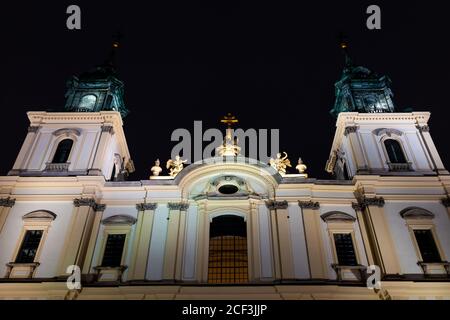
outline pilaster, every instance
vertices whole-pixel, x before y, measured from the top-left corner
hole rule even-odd
[[[82,198],[74,200],[74,208],[72,220],[67,235],[64,247],[62,259],[60,263],[59,273],[62,275],[66,275],[66,268],[70,265],[76,265],[82,267],[84,267],[85,256],[88,246],[95,215],[98,206],[93,198]],[[101,206],[98,211],[104,210],[104,206]]]
[[[10,210],[14,205],[15,203],[15,199],[13,198],[8,197],[6,198],[0,198],[0,232],[1,234],[4,225],[9,214]]]
[[[89,171],[89,175],[102,175],[103,163],[104,159],[106,150],[111,140],[112,135],[114,134],[114,130],[112,124],[106,124],[101,127],[101,133],[93,163]]]
[[[181,215],[185,216],[185,212],[189,205],[186,203],[178,202],[180,203],[168,203],[169,213],[168,219],[169,219],[168,225],[168,229],[165,247],[165,251],[163,273],[163,280],[175,280],[175,273],[176,265],[178,241],[180,236],[179,233],[181,220],[185,220],[180,218]]]
[[[282,280],[290,279],[294,279],[294,267],[293,262],[291,238],[290,231],[288,209],[288,201],[268,201],[267,204],[268,208],[275,214],[275,224],[277,228],[278,248],[280,268],[281,273],[279,278]]]
[[[400,274],[400,268],[390,230],[389,231],[389,226],[386,220],[385,213],[383,208],[385,203],[383,197],[372,197],[358,196],[358,203],[364,210],[366,223],[369,236],[372,240],[372,245],[374,260],[375,264],[379,265],[384,274]]]
[[[134,239],[132,252],[134,259],[131,263],[129,274],[130,279],[135,280],[141,280],[145,279],[150,245],[150,241],[152,232],[155,210],[157,207],[157,203],[140,203],[135,206],[138,211],[138,217],[135,229],[136,231]]]
[[[309,262],[310,274],[312,279],[328,279],[328,269],[327,260],[325,255],[319,209],[321,205],[317,202],[307,201],[299,201],[298,203],[301,208],[303,219],[308,257]]]

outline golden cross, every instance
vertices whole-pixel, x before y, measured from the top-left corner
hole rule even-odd
[[[230,113],[228,113],[227,116],[225,116],[219,121],[225,124],[227,124],[228,127],[230,127],[234,124],[238,123],[238,119]]]

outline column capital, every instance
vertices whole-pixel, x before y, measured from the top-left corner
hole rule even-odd
[[[112,125],[103,125],[101,128],[102,134],[103,132],[110,133],[111,135],[114,134],[114,129]]]
[[[279,201],[269,200],[265,202],[268,209],[272,210],[277,209],[286,209],[288,206],[288,202],[285,200]]]
[[[97,204],[94,198],[75,198],[73,202],[75,207],[77,207],[88,206],[92,208],[96,211],[103,211],[106,209],[106,205],[104,204]]]
[[[429,126],[427,125],[417,125],[416,128],[421,132],[429,132]]]
[[[356,126],[347,126],[346,128],[345,126],[344,135],[346,136],[350,134],[351,133],[355,133],[358,129],[358,127]]]
[[[320,207],[320,206],[319,202],[307,201],[300,201],[299,199],[298,204],[302,209],[319,209]]]
[[[358,205],[359,205],[363,208],[367,207],[368,206],[372,206],[383,207],[385,203],[385,201],[383,197],[373,197],[369,198],[364,196],[360,196],[362,197],[358,198]]]
[[[189,203],[185,202],[169,202],[167,205],[170,211],[171,210],[175,210],[186,211],[189,207]]]
[[[352,202],[352,208],[356,211],[361,211],[363,210],[365,206],[363,204],[356,202]]]
[[[156,203],[139,203],[137,204],[136,205],[136,209],[139,211],[151,210],[155,210],[157,208],[158,204]]]
[[[35,133],[40,129],[40,126],[29,126],[28,128],[28,132]]]
[[[447,208],[449,208],[450,206],[450,197],[446,197],[446,198],[441,199],[441,203]]]
[[[15,199],[13,198],[8,197],[6,198],[1,198],[0,201],[0,206],[7,207],[13,207],[15,203]]]

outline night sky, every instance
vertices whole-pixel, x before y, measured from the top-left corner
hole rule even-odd
[[[224,1],[198,7],[189,0],[179,4],[163,1],[167,5],[161,6],[154,1],[122,1],[119,5],[109,1],[17,1],[13,4],[2,3],[0,21],[1,47],[0,53],[1,75],[0,107],[2,112],[0,174],[5,174],[11,169],[27,131],[28,123],[25,111],[63,111],[66,80],[103,62],[107,56],[113,35],[118,29],[124,36],[118,58],[119,76],[125,83],[125,104],[131,112],[124,120],[124,128],[132,158],[137,169],[131,179],[147,179],[154,160],[159,157],[164,164],[176,142],[170,142],[171,132],[179,127],[193,130],[193,120],[203,120],[204,130],[210,127],[223,128],[218,122],[228,111],[238,116],[241,128],[280,128],[280,146],[295,164],[300,155],[307,165],[310,177],[327,179],[331,177],[324,170],[335,131],[335,119],[328,113],[334,102],[334,84],[340,77],[343,66],[343,56],[338,46],[338,34],[344,31],[350,42],[350,52],[355,63],[392,78],[397,112],[409,107],[416,111],[430,111],[432,115],[430,126],[432,135],[445,165],[450,165],[450,146],[448,142],[450,63],[448,12],[443,1],[300,1],[297,6],[278,5],[277,1],[266,5],[246,5]],[[366,29],[366,7],[377,3],[382,9],[382,30]],[[82,14],[82,30],[66,29],[66,7],[71,4],[80,5]]]

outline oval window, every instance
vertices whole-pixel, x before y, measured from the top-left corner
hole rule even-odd
[[[219,187],[218,191],[223,194],[233,194],[237,192],[238,191],[238,187],[232,184],[226,184]]]

